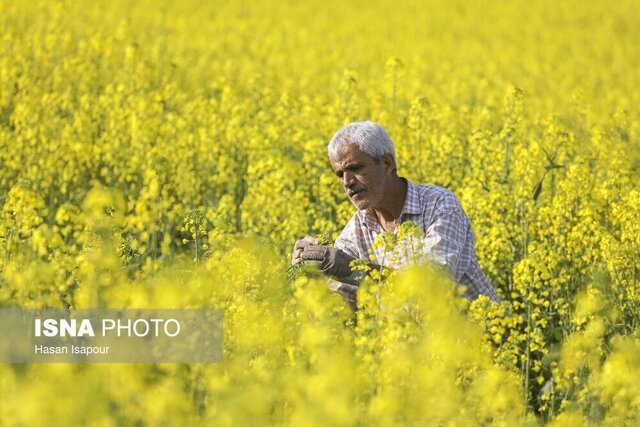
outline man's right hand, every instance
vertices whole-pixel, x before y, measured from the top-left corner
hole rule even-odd
[[[301,255],[305,247],[312,245],[317,245],[319,241],[313,237],[307,236],[302,239],[295,242],[293,251],[292,256],[292,260],[291,262],[293,266],[298,263],[302,260]]]
[[[305,247],[300,256],[303,261],[317,264],[321,271],[329,275],[339,279],[345,278],[351,275],[350,262],[356,258],[339,249],[321,245],[309,245]]]

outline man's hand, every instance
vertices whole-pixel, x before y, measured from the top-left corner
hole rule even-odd
[[[306,238],[296,241],[294,245],[294,249],[292,255],[292,266],[298,263],[303,260],[300,257],[305,247],[312,245],[317,245],[317,240],[316,238],[309,236],[304,237]]]
[[[345,278],[352,274],[349,264],[355,258],[339,249],[315,244],[305,245],[300,255],[300,259],[305,262],[312,262],[317,264],[324,273],[337,278]]]

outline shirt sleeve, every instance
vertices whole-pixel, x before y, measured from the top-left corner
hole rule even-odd
[[[347,286],[341,287],[349,290],[349,294],[355,294],[357,290],[358,285],[364,275],[362,271],[352,271],[350,275],[345,277],[340,278],[340,283]],[[353,256],[355,259],[359,258],[357,251],[350,245],[348,241],[342,240],[339,238],[335,241],[334,247],[341,250],[349,255]],[[340,290],[331,288],[332,290],[337,291],[342,294],[344,293]]]
[[[356,236],[352,236],[352,232],[346,228],[338,237],[335,241],[334,247],[340,249],[346,253],[354,257],[358,258],[359,256],[355,242],[350,238]]]
[[[469,266],[470,261],[469,256],[465,254],[465,250],[467,242],[467,237],[470,226],[468,219],[464,213],[459,209],[449,209],[436,215],[435,219],[426,230],[424,239],[425,245],[425,256],[426,260],[430,261],[444,268],[456,282],[459,282]]]
[[[357,309],[357,297],[358,285],[363,275],[359,272],[353,272],[350,276],[343,278],[339,281],[335,280],[330,280],[329,288],[333,291],[338,293],[347,300],[354,309]],[[350,221],[334,243],[334,247],[341,250],[350,255],[358,259],[359,257],[357,246],[353,240],[355,237],[353,230],[352,231],[353,225]]]
[[[357,259],[362,257],[358,250],[357,239],[355,228],[355,224],[352,218],[347,225],[335,241],[334,247]],[[362,272],[357,271],[344,278],[340,278],[342,282],[357,286],[363,276]]]

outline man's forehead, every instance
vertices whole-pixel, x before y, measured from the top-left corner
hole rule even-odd
[[[347,144],[333,156],[330,159],[331,164],[334,166],[343,166],[349,163],[349,162],[365,160],[370,156],[354,144]]]

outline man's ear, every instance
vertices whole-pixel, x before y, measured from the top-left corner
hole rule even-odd
[[[390,153],[386,153],[388,154],[384,154],[382,158],[385,166],[385,174],[391,174],[395,169],[396,171],[396,166],[395,161],[393,157]]]

